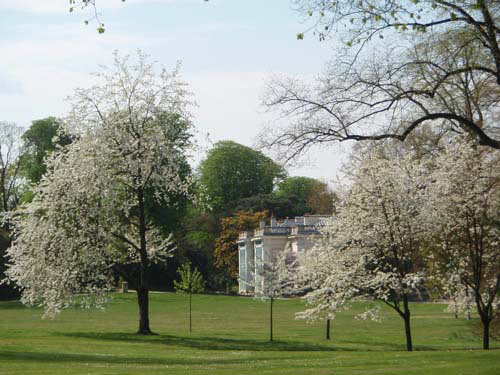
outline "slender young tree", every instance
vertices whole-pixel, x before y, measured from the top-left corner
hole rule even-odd
[[[294,292],[293,281],[290,271],[293,263],[293,257],[288,246],[282,252],[274,252],[264,253],[262,259],[256,259],[255,270],[255,281],[253,285],[255,292],[255,297],[265,301],[269,301],[269,336],[271,343],[273,340],[273,308],[275,301],[279,298],[290,296]]]
[[[201,274],[196,267],[193,271],[190,263],[186,263],[178,268],[177,272],[180,277],[179,281],[174,280],[174,285],[177,292],[181,293],[185,293],[189,295],[189,332],[192,332],[192,294],[200,293],[203,292],[205,285],[202,274]]]
[[[136,63],[132,64],[129,57],[120,57],[116,52],[114,65],[96,75],[100,82],[89,89],[77,89],[72,99],[73,106],[66,125],[77,138],[73,143],[49,158],[47,172],[40,184],[34,200],[18,216],[16,223],[16,238],[8,253],[11,265],[7,276],[22,289],[22,302],[44,306],[48,315],[52,315],[75,302],[86,305],[103,302],[106,291],[110,289],[113,272],[119,273],[130,284],[136,286],[139,309],[139,334],[151,334],[149,319],[149,292],[148,273],[152,263],[165,260],[172,243],[171,237],[162,235],[154,226],[147,208],[147,199],[152,199],[164,205],[174,205],[171,196],[189,195],[190,179],[182,176],[185,154],[192,145],[187,136],[171,137],[171,124],[166,113],[182,118],[189,124],[188,95],[177,68],[172,72],[162,69],[156,75],[154,65],[148,62],[147,56],[139,52]]]

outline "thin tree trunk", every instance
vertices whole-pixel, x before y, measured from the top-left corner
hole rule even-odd
[[[478,313],[480,317],[483,328],[483,349],[488,351],[489,347],[489,332],[490,324],[491,320],[489,312],[489,308],[492,306],[486,306],[482,305],[480,296],[479,292],[475,290],[475,300]],[[479,286],[479,281],[475,284]]]
[[[409,308],[408,299],[406,295],[404,295],[404,313],[403,317],[405,326],[406,341],[407,351],[412,351],[412,339],[411,335],[410,318],[410,312]]]
[[[192,306],[191,301],[192,295],[193,294],[189,293],[189,331],[191,334],[192,330]]]
[[[273,302],[274,302],[272,297],[270,300],[270,340],[272,343],[273,339]]]
[[[326,340],[330,340],[330,319],[327,319],[326,322]]]

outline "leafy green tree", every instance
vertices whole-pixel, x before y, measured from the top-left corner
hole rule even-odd
[[[22,134],[22,139],[24,143],[23,158],[21,165],[21,171],[24,176],[33,183],[38,183],[46,171],[46,166],[45,159],[50,153],[56,149],[58,145],[63,146],[71,143],[71,137],[67,135],[62,135],[55,139],[61,127],[61,120],[54,117],[49,117],[42,119],[33,121],[31,127]]]
[[[219,141],[208,153],[206,159],[202,161],[199,168],[201,184],[205,187],[210,199],[214,212],[221,212],[228,209],[232,203],[240,199],[272,192],[275,181],[284,177],[285,173],[284,169],[262,153],[251,148],[232,141]]]
[[[298,176],[294,177],[289,177],[285,179],[278,184],[278,189],[273,193],[280,198],[287,198],[293,201],[297,215],[312,214],[331,214],[333,211],[333,201],[334,197],[327,184],[316,179],[302,176]]]
[[[262,194],[255,196],[241,199],[235,202],[231,209],[234,211],[243,211],[252,212],[267,211],[269,215],[278,219],[283,219],[289,217],[302,216],[305,212],[299,209],[296,196],[277,196],[273,193],[268,194]]]
[[[180,277],[180,281],[174,281],[175,290],[179,293],[185,293],[189,295],[189,331],[192,332],[192,293],[201,293],[204,289],[205,283],[202,275],[196,267],[193,271],[191,268],[191,263],[184,263],[177,271]]]

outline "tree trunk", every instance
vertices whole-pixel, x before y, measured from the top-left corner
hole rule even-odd
[[[483,327],[483,348],[484,350],[488,350],[489,348],[489,332],[490,320],[488,317],[481,315],[481,319]]]
[[[330,319],[327,319],[326,322],[326,340],[330,340]]]
[[[192,295],[193,294],[189,293],[189,331],[191,334],[192,330],[192,302],[191,304]]]
[[[273,339],[273,302],[274,302],[272,297],[270,300],[270,340],[272,343]]]
[[[406,341],[407,351],[412,351],[412,339],[411,335],[410,318],[410,312],[409,308],[408,299],[406,295],[404,295],[404,312],[403,316],[405,327]]]
[[[148,289],[140,287],[137,290],[139,310],[139,325],[138,334],[148,335],[152,334],[149,323],[149,300]]]
[[[491,305],[484,306],[481,302],[481,297],[479,292],[475,290],[475,298],[477,310],[480,317],[483,328],[483,349],[488,351],[489,347],[489,331],[491,319],[490,311]]]
[[[147,280],[147,271],[148,263],[146,237],[146,220],[145,216],[144,193],[143,189],[139,189],[137,195],[139,206],[139,224],[140,246],[140,265],[139,263],[140,271],[139,280],[137,290],[138,295],[139,313],[140,318],[138,334],[149,335],[154,333],[150,330],[149,319],[149,298],[148,294],[149,290]]]

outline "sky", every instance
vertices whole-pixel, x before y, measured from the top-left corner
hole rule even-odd
[[[322,69],[325,63],[335,52],[333,42],[320,42],[310,34],[300,42],[295,36],[309,27],[302,23],[300,14],[293,10],[289,0],[131,0],[97,0],[100,20],[105,24],[105,34],[96,33],[97,23],[92,21],[86,26],[84,21],[92,17],[91,9],[69,11],[69,0],[0,0],[0,120],[14,122],[26,128],[35,120],[49,116],[64,117],[70,107],[66,99],[76,87],[89,87],[93,81],[91,73],[99,70],[99,65],[111,65],[113,51],[133,54],[139,49],[150,55],[153,60],[168,68],[173,68],[180,60],[182,76],[188,83],[198,105],[193,111],[198,140],[203,151],[219,140],[231,140],[252,147],[257,144],[257,137],[262,127],[275,119],[278,115],[265,112],[260,103],[265,83],[274,74],[285,74],[302,76],[312,80]],[[342,160],[347,157],[347,148],[332,144],[321,149],[313,149],[304,159],[306,166],[289,169],[290,175],[301,175],[330,181],[335,178]],[[203,158],[204,153],[200,150],[193,163]]]

